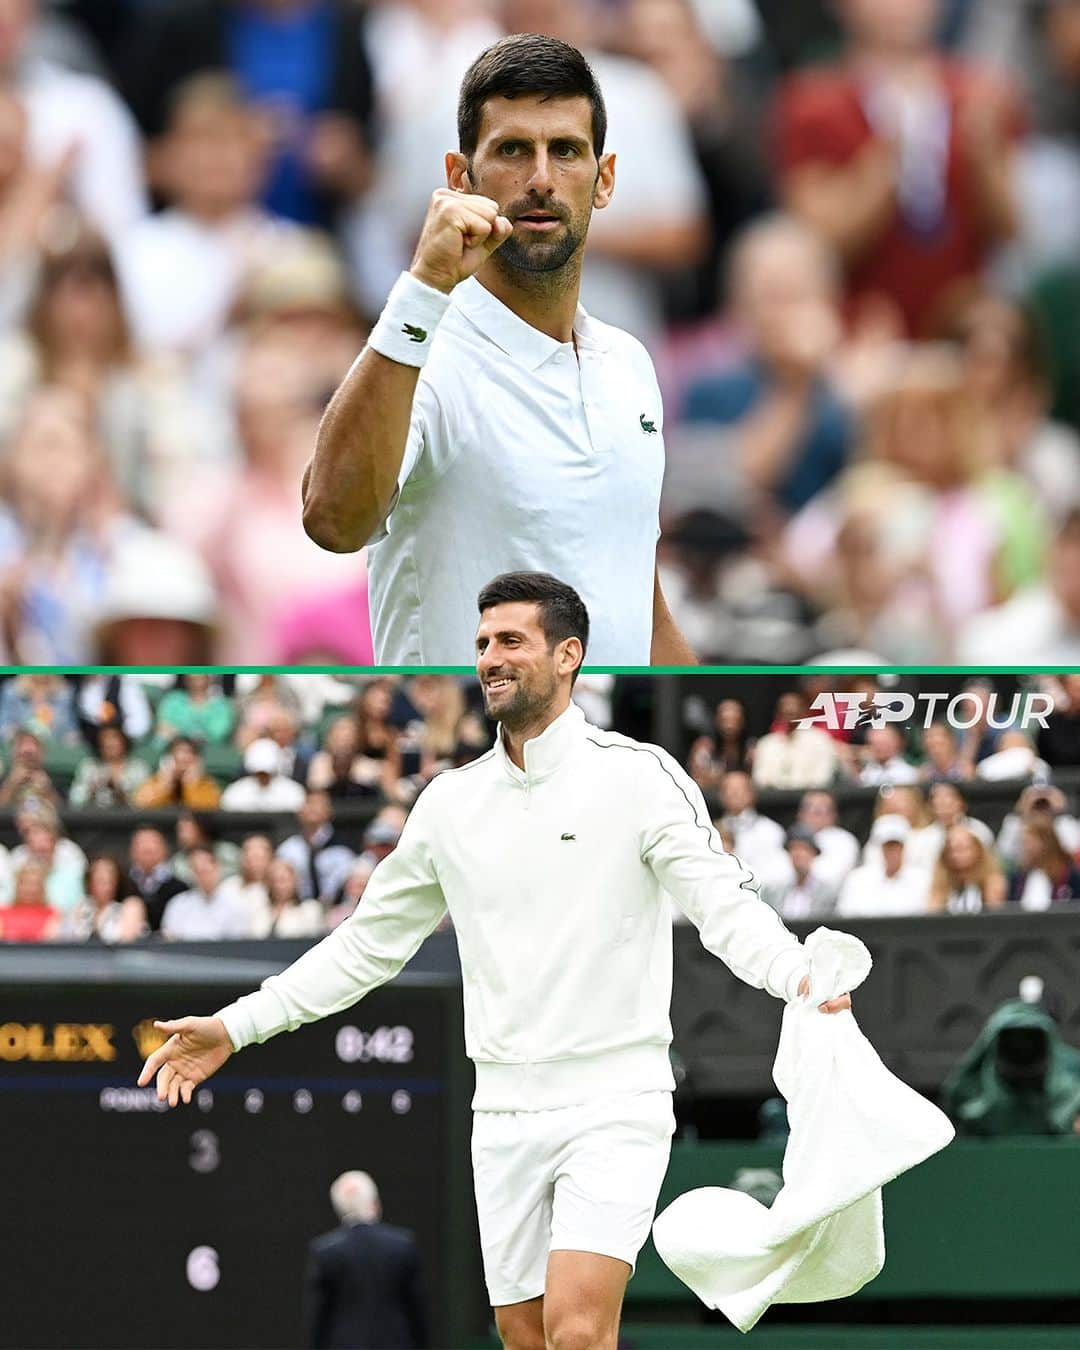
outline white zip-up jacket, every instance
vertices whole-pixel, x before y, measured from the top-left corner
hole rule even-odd
[[[611,1094],[673,1088],[669,1057],[672,944],[670,895],[699,930],[702,942],[746,982],[792,1002],[810,963],[801,945],[758,894],[751,872],[723,849],[697,786],[665,750],[595,728],[573,704],[524,748],[525,771],[512,764],[501,743],[470,765],[438,775],[415,803],[395,851],[378,865],[353,916],[286,970],[220,1012],[235,1049],[344,1009],[397,974],[448,911],[456,929],[462,970],[467,1052],[477,1067],[474,1109],[508,1111],[556,1108]]]

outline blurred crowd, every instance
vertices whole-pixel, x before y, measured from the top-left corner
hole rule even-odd
[[[13,664],[369,663],[371,656],[364,557],[321,552],[301,531],[297,488],[321,412],[410,253],[445,151],[455,145],[454,109],[460,76],[479,50],[507,30],[555,33],[587,51],[606,95],[617,182],[613,204],[593,220],[582,300],[599,317],[632,330],[651,348],[665,393],[668,455],[660,565],[670,605],[696,651],[712,661],[788,663],[854,649],[890,662],[997,662],[1080,663],[1080,340],[1080,0],[553,0],[0,0],[0,657]]]
[[[898,917],[933,913],[970,914],[1009,908],[1038,913],[1080,899],[1080,827],[1074,795],[1080,784],[1080,674],[1043,682],[1053,705],[1044,725],[1023,730],[1020,700],[1007,702],[1004,711],[989,701],[990,681],[969,682],[962,730],[940,719],[914,729],[890,722],[836,729],[802,724],[811,717],[809,680],[779,698],[773,720],[760,736],[752,735],[742,703],[726,698],[715,707],[714,725],[692,743],[687,768],[704,791],[717,797],[716,827],[727,849],[740,857],[756,875],[763,897],[787,919]],[[873,789],[872,822],[860,835],[840,824],[837,793],[855,787]],[[758,793],[801,792],[788,828],[758,809]],[[1002,792],[1012,804],[994,828],[981,818],[971,796],[999,812]],[[845,681],[843,692],[868,698],[879,689],[873,676]]]
[[[0,849],[0,941],[126,941],[152,937],[177,940],[321,936],[353,912],[377,862],[393,850],[413,802],[435,775],[484,755],[494,740],[476,680],[447,675],[355,676],[308,674],[61,675],[38,673],[5,677],[0,687],[0,819],[19,842]],[[739,699],[725,696],[711,709],[693,692],[683,708],[681,733],[687,770],[702,789],[723,843],[755,873],[763,898],[788,919],[857,918],[1012,909],[1037,912],[1080,899],[1080,675],[1041,678],[1047,725],[1024,731],[1020,697],[994,704],[990,681],[972,681],[963,693],[979,711],[961,731],[937,720],[925,727],[854,725],[845,731],[803,724],[821,687],[866,700],[882,690],[873,676],[837,680],[806,676],[756,726]],[[574,695],[592,722],[640,734],[641,709],[618,681],[584,676]],[[691,679],[670,690],[701,688]],[[645,709],[655,723],[660,704]]]

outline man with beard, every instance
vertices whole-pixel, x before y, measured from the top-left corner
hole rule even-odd
[[[809,960],[798,941],[760,898],[743,863],[723,850],[697,787],[668,752],[589,725],[570,696],[588,641],[589,615],[577,592],[547,574],[516,573],[498,577],[481,591],[476,665],[488,713],[500,726],[495,747],[471,764],[439,774],[416,802],[395,851],[375,868],[358,908],[332,935],[254,993],[215,1014],[155,1024],[171,1036],[145,1063],[139,1083],[157,1078],[157,1095],[174,1107],[241,1047],[344,1009],[397,973],[449,911],[457,935],[463,976],[467,1051],[477,1067],[472,1152],[485,1275],[503,1345],[520,1350],[549,1346],[615,1350],[624,1289],[651,1224],[674,1130],[670,1061],[671,895],[700,931],[702,942],[744,980],[790,1002],[809,993]],[[851,1006],[847,995],[820,1006],[829,1013]]]
[[[461,664],[473,598],[488,576],[508,570],[548,570],[575,584],[594,614],[594,658],[598,664],[692,664],[695,658],[671,618],[655,573],[659,502],[664,463],[661,398],[651,360],[637,339],[588,315],[578,303],[584,249],[592,211],[607,206],[615,188],[615,155],[604,150],[607,112],[593,73],[578,49],[551,37],[517,33],[483,51],[464,76],[458,110],[459,150],[445,155],[447,186],[434,192],[410,270],[399,278],[363,351],[327,408],[303,485],[305,529],[321,547],[345,553],[367,545],[375,660],[379,664]]]

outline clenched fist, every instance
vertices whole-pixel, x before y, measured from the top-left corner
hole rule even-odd
[[[490,198],[442,187],[433,193],[410,270],[417,279],[447,294],[458,284],[474,274],[493,251],[509,237],[513,230],[513,223],[500,213],[499,204]]]

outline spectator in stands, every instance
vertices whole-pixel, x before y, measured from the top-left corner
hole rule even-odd
[[[850,918],[897,917],[925,913],[928,906],[930,874],[907,861],[905,856],[910,827],[906,819],[899,815],[882,815],[875,820],[869,841],[877,848],[877,859],[864,863],[852,871],[842,885],[835,909],[836,917]]]
[[[874,398],[865,425],[865,455],[793,519],[783,534],[783,560],[800,590],[826,612],[822,624],[834,641],[868,647],[909,663],[951,658],[958,630],[973,616],[1040,578],[1045,562],[1047,523],[1030,486],[1012,470],[990,465],[985,414],[964,383],[962,366],[950,347],[923,343],[905,349]]]
[[[973,697],[972,714],[978,709],[978,715],[970,726],[962,728],[957,738],[961,755],[976,767],[997,749],[1002,728],[990,725],[991,696],[996,691],[993,677],[976,676],[964,681],[962,693]]]
[[[293,939],[322,937],[327,931],[327,919],[322,905],[317,898],[302,899],[299,893],[297,873],[291,863],[278,855],[270,863],[267,876],[267,885],[269,900],[262,922],[253,935],[265,938]]]
[[[45,886],[46,868],[42,863],[31,859],[23,862],[15,874],[14,898],[11,904],[0,908],[0,940],[11,942],[34,942],[50,940],[60,936],[62,920],[61,912],[51,904],[47,896]]]
[[[1063,674],[1051,687],[1055,696],[1055,703],[1053,709],[1046,719],[1047,725],[1038,732],[1037,746],[1040,757],[1052,767],[1080,764],[1080,673]]]
[[[23,842],[11,852],[11,870],[17,875],[26,862],[33,861],[41,864],[45,874],[45,890],[50,904],[66,915],[83,897],[87,860],[84,851],[72,840],[63,836],[59,816],[54,808],[38,803],[21,807],[16,816],[16,825]]]
[[[738,364],[726,371],[701,377],[686,391],[685,418],[691,424],[718,426],[717,455],[731,462],[725,472],[749,487],[755,518],[765,527],[776,513],[786,516],[799,509],[833,480],[845,463],[852,441],[851,417],[826,371],[840,340],[836,261],[818,235],[790,217],[772,216],[749,225],[733,249],[729,263],[732,310],[746,352]]]
[[[399,804],[389,804],[381,808],[364,832],[361,858],[367,861],[373,867],[395,850],[407,817],[407,809]]]
[[[10,660],[26,665],[75,664],[85,661],[91,621],[103,598],[107,566],[117,524],[116,505],[100,446],[95,439],[86,398],[72,390],[51,387],[31,396],[6,454],[4,503],[0,503],[0,645]]]
[[[297,694],[284,676],[261,671],[256,676],[238,676],[237,726],[236,743],[243,750],[254,740],[271,735],[271,730],[283,713],[296,719],[301,718],[301,705]],[[243,687],[252,680],[250,688]]]
[[[312,750],[301,743],[301,728],[296,715],[281,708],[268,719],[267,738],[275,743],[278,747],[281,772],[288,777],[303,781]]]
[[[228,811],[298,811],[304,800],[304,788],[282,772],[282,755],[279,745],[267,736],[254,741],[245,749],[243,761],[245,776],[228,785],[221,796],[221,808]]]
[[[75,807],[111,808],[131,805],[138,790],[148,778],[150,771],[144,761],[131,757],[129,740],[118,724],[107,724],[100,727],[97,733],[98,759],[89,758],[82,760],[78,766],[69,794],[69,803]]]
[[[242,903],[235,897],[220,895],[221,869],[212,849],[198,845],[190,851],[189,860],[194,880],[192,887],[170,899],[165,908],[161,924],[161,935],[168,940],[200,941],[205,940],[239,939],[251,936],[249,917]]]
[[[922,789],[914,785],[883,786],[879,791],[874,806],[874,820],[884,815],[900,815],[907,821],[910,828],[905,844],[905,858],[907,863],[924,871],[929,878],[940,852],[941,838],[929,828],[934,818],[928,808]],[[863,847],[861,860],[865,863],[880,863],[880,848],[871,837]]]
[[[129,874],[136,895],[142,899],[146,910],[148,926],[151,932],[158,931],[166,904],[171,898],[187,889],[186,883],[176,876],[170,865],[168,845],[163,833],[155,827],[141,826],[133,832],[129,847]]]
[[[399,730],[390,723],[394,686],[390,679],[377,677],[364,682],[354,706],[353,715],[357,723],[360,753],[364,759],[382,766],[380,778],[386,796],[392,795],[394,785],[401,774],[400,752],[398,748]]]
[[[704,318],[715,308],[722,270],[719,262],[726,253],[733,233],[769,204],[772,195],[767,176],[767,152],[760,133],[764,89],[753,76],[766,52],[753,15],[747,23],[749,4],[700,9],[692,0],[632,0],[613,17],[619,26],[618,47],[646,63],[659,75],[684,116],[707,193],[711,246],[696,267],[683,269],[665,284],[665,309],[670,323],[680,324]]]
[[[179,85],[171,101],[166,132],[155,148],[157,186],[170,208],[137,224],[125,237],[117,256],[127,310],[140,349],[191,358],[207,350],[224,332],[250,272],[269,261],[291,242],[295,227],[257,205],[267,169],[268,128],[228,74],[206,70]]]
[[[755,806],[756,794],[750,775],[744,772],[728,772],[721,781],[720,792],[722,812],[717,828],[729,830],[735,840],[735,851],[755,871],[765,871],[776,862],[784,847],[786,833],[777,822],[758,813]]]
[[[216,782],[206,773],[198,744],[187,736],[176,736],[168,745],[155,773],[137,790],[134,799],[134,806],[148,808],[182,806],[195,810],[213,810],[219,805],[222,793]]]
[[[269,902],[268,875],[275,854],[272,840],[266,834],[251,834],[244,838],[241,845],[238,871],[220,882],[219,894],[236,900],[248,915],[250,930],[253,936],[263,936]]]
[[[374,863],[364,854],[355,859],[344,881],[335,896],[333,905],[327,912],[327,922],[330,929],[335,928],[355,910],[363,895],[374,869]]]
[[[1063,667],[1080,665],[1080,510],[1071,511],[1052,540],[1047,575],[987,611],[972,616],[959,630],[956,646],[957,663],[975,665],[999,664],[1002,651],[1022,650],[1026,662]]]
[[[209,569],[189,548],[163,533],[145,528],[128,529],[113,549],[105,579],[104,592],[94,609],[94,658],[103,665],[157,666],[165,668],[209,664],[213,658],[218,603]]]
[[[1001,731],[998,738],[996,750],[977,765],[976,776],[984,781],[999,781],[1028,778],[1046,782],[1049,777],[1049,766],[1037,756],[1032,739],[1028,732],[1015,727]]]
[[[933,912],[959,914],[979,913],[986,909],[999,909],[1005,904],[1007,891],[1006,882],[990,847],[973,829],[958,823],[947,830],[944,845],[936,867],[931,888],[929,907]]]
[[[334,806],[330,795],[326,791],[308,790],[298,813],[299,832],[283,841],[278,847],[277,856],[288,862],[296,873],[299,896],[303,899],[315,898],[326,901],[335,896],[355,862],[355,855],[336,832],[333,821]]]
[[[211,676],[204,674],[185,674],[180,676],[179,686],[166,693],[158,706],[155,733],[159,740],[167,742],[180,735],[208,744],[218,745],[227,743],[233,730],[234,712],[232,701],[223,694],[220,687]]]
[[[372,759],[361,753],[359,729],[356,721],[350,714],[336,717],[328,726],[323,739],[323,746],[313,757],[308,768],[307,785],[309,790],[324,791],[332,798],[368,798],[392,795],[396,782],[393,762],[388,758]]]
[[[800,726],[800,722],[809,716],[809,708],[804,694],[799,691],[788,691],[780,696],[770,732],[759,740],[755,750],[753,766],[753,781],[757,788],[802,788],[823,787],[832,781],[839,769],[839,756],[836,742],[827,732],[816,726]]]
[[[54,743],[75,746],[79,739],[71,690],[62,676],[53,674],[28,673],[15,676],[4,683],[0,699],[0,738],[9,742],[18,730],[27,730],[43,743]]]
[[[75,156],[75,147],[71,147],[49,164],[39,165],[31,161],[28,139],[28,117],[26,107],[15,90],[0,83],[0,334],[14,329],[24,318],[30,305],[45,220],[55,212],[65,193]]]
[[[1021,830],[1021,866],[1012,878],[1007,898],[1024,910],[1044,911],[1057,902],[1080,900],[1080,870],[1074,857],[1064,848],[1051,820],[1044,814],[1032,816]]]
[[[177,816],[176,833],[177,850],[172,857],[170,865],[177,876],[188,886],[194,883],[195,877],[190,861],[191,854],[197,849],[209,849],[217,860],[222,878],[227,878],[239,871],[240,859],[240,848],[229,840],[221,837],[212,818],[208,814],[185,809]]]
[[[34,393],[53,385],[73,390],[87,400],[88,419],[102,447],[114,481],[129,503],[149,517],[157,519],[170,494],[214,448],[209,424],[176,367],[165,361],[146,359],[132,343],[110,249],[102,236],[79,222],[46,247],[24,331],[14,333],[0,345],[0,438],[6,439],[16,427]]]
[[[226,71],[263,116],[271,137],[272,157],[262,199],[274,213],[305,223],[331,224],[339,208],[362,192],[368,180],[368,143],[374,100],[372,73],[365,37],[368,26],[364,10],[344,0],[184,0],[180,3],[142,6],[128,65],[127,92],[145,131],[152,139],[162,135],[180,86],[202,71]]]
[[[116,237],[147,210],[137,129],[124,104],[101,79],[74,71],[32,53],[30,41],[37,19],[37,0],[5,0],[5,21],[0,32],[0,82],[14,86],[28,116],[28,140],[35,165],[55,169],[68,162],[67,187],[74,204],[110,238]]]
[[[859,773],[859,782],[865,786],[889,786],[912,783],[918,780],[919,772],[903,755],[904,743],[902,734],[894,724],[886,723],[868,730],[866,745],[866,758]]]
[[[966,383],[987,413],[988,450],[994,463],[1016,470],[1030,485],[1049,520],[1061,524],[1072,510],[1080,508],[1080,439],[1074,429],[1049,418],[1050,390],[1049,354],[1037,319],[1031,310],[1002,296],[981,296],[963,315],[959,327]]]
[[[714,734],[697,737],[691,746],[688,756],[688,770],[703,792],[710,793],[715,791],[724,773],[735,771],[748,771],[751,765],[755,740],[748,735],[744,706],[736,699],[726,697],[717,704],[714,715]]]
[[[973,777],[973,765],[961,752],[956,736],[951,726],[944,722],[935,722],[925,729],[922,741],[922,747],[925,759],[919,770],[919,780],[923,782],[956,781],[965,781]]]
[[[357,583],[357,557],[323,551],[306,536],[296,505],[297,484],[303,475],[328,393],[322,371],[308,368],[303,345],[294,335],[273,330],[245,334],[237,359],[233,388],[236,426],[241,452],[234,462],[195,475],[176,497],[166,521],[171,530],[206,561],[216,582],[221,602],[218,662],[250,663],[253,654],[265,654],[269,636],[295,605]]]
[[[965,797],[955,783],[941,782],[930,786],[928,798],[932,821],[926,828],[927,849],[933,848],[935,862],[939,858],[945,843],[947,831],[955,826],[962,826],[970,830],[988,851],[993,848],[994,840],[993,833],[983,821],[968,816]]]
[[[782,879],[776,878],[770,883],[766,878],[762,879],[763,896],[786,920],[813,920],[825,918],[833,912],[837,898],[837,883],[815,870],[815,864],[819,862],[821,851],[814,832],[797,823],[788,832],[786,838],[786,852],[789,863],[789,874]]]
[[[831,792],[818,789],[805,792],[800,801],[797,816],[797,825],[813,834],[819,855],[813,865],[813,871],[824,879],[830,880],[836,889],[858,862],[860,844],[852,833],[838,825],[836,800]]]
[[[85,741],[91,749],[97,749],[99,729],[104,726],[118,726],[130,742],[139,742],[148,735],[153,724],[153,718],[146,692],[138,679],[129,675],[87,674],[70,677],[74,685],[75,713]]]
[[[38,736],[27,729],[15,733],[8,772],[0,786],[0,808],[19,810],[26,803],[39,803],[59,807],[61,798],[45,767],[42,743]]]
[[[1020,866],[1024,830],[1030,824],[1040,821],[1049,821],[1064,851],[1070,855],[1080,857],[1080,822],[1070,810],[1065,795],[1060,788],[1052,785],[1032,785],[1023,789],[1014,808],[1003,820],[997,839],[997,853],[1007,867],[1014,868]]]
[[[96,941],[111,945],[135,941],[147,935],[149,928],[145,903],[134,891],[134,884],[123,873],[119,861],[111,855],[98,854],[89,861],[86,877],[86,894],[65,919],[63,936],[76,940]]]
[[[794,75],[781,92],[777,112],[777,149],[782,192],[791,208],[835,246],[846,264],[849,300],[856,309],[888,305],[912,336],[934,334],[976,286],[994,245],[1018,231],[1019,217],[1014,178],[1015,149],[1024,121],[1015,91],[1005,81],[948,58],[934,48],[937,0],[844,0],[836,7],[848,39],[843,63]]]

